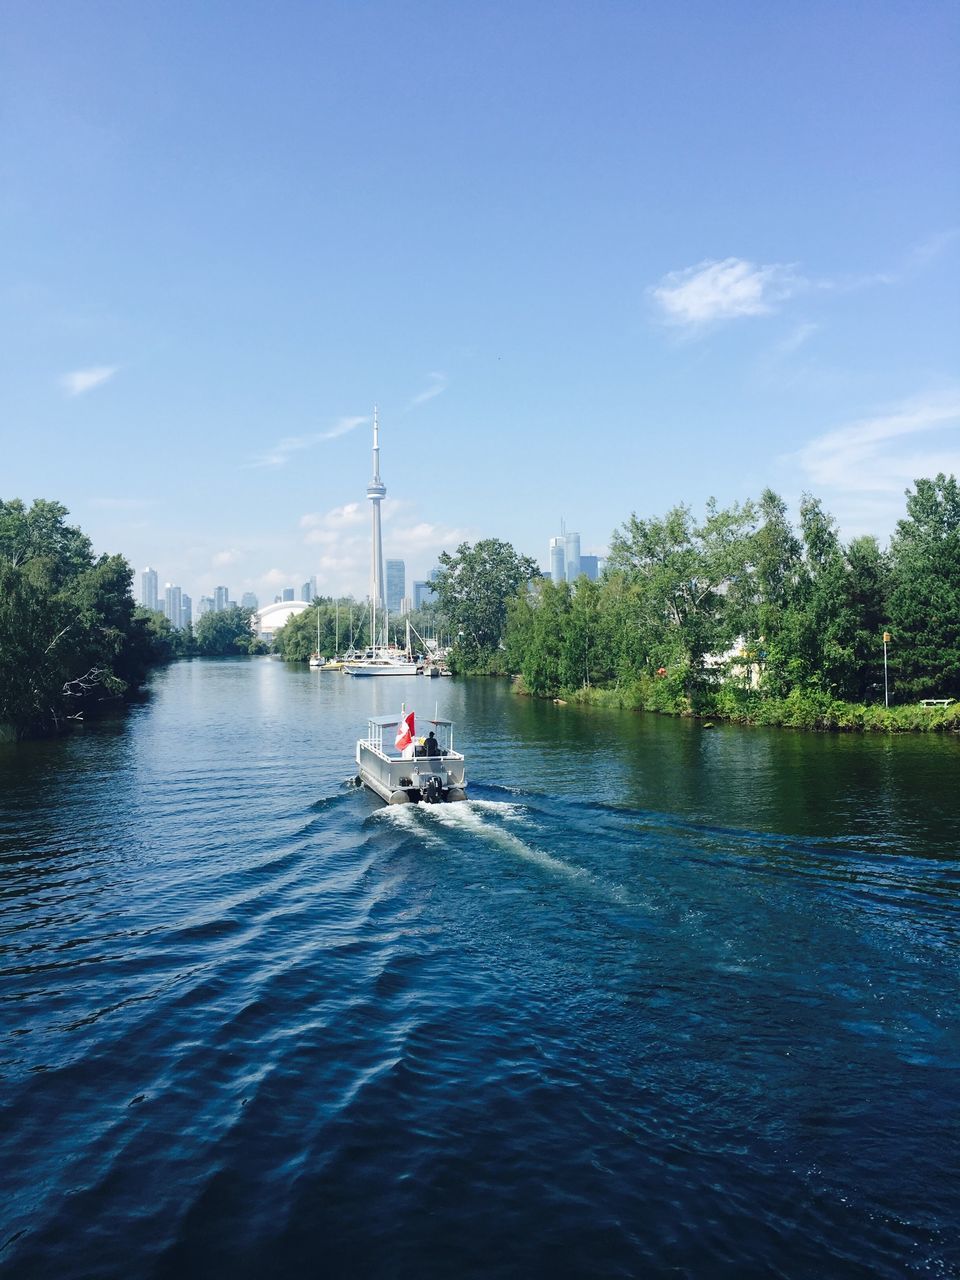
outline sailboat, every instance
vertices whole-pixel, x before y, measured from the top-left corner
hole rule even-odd
[[[360,677],[401,675],[401,676],[417,675],[417,666],[412,657],[409,635],[409,622],[407,626],[407,648],[403,651],[390,647],[387,643],[388,623],[385,623],[383,636],[380,644],[374,644],[361,659],[351,662],[345,662],[343,668],[348,675]],[[376,622],[376,604],[374,599],[372,606],[371,631],[373,636],[377,637]]]
[[[320,609],[317,605],[317,645],[316,650],[311,656],[309,660],[309,665],[311,669],[317,669],[321,668],[325,665],[326,659],[321,655],[320,648]]]
[[[335,647],[334,656],[324,664],[325,669],[339,671],[343,669],[343,662],[339,655],[340,654],[339,635],[339,598],[335,604]]]

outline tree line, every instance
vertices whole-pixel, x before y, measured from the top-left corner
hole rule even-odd
[[[102,703],[128,697],[141,686],[150,667],[165,657],[163,630],[152,617],[136,607],[131,594],[132,570],[120,555],[94,555],[89,538],[66,521],[67,509],[57,502],[37,500],[28,508],[21,500],[0,501],[0,735],[22,737],[55,729]]]
[[[682,504],[661,516],[641,519],[633,515],[613,533],[605,574],[599,582],[555,583],[531,574],[531,563],[503,543],[479,543],[446,557],[437,585],[441,608],[458,621],[453,663],[461,671],[508,671],[518,674],[530,694],[601,701],[611,692],[622,705],[762,719],[764,705],[771,721],[836,723],[840,708],[884,704],[884,634],[888,635],[887,680],[897,702],[927,698],[960,698],[960,491],[955,477],[941,474],[907,490],[906,509],[886,550],[873,535],[842,541],[835,521],[814,496],[804,496],[795,526],[780,495],[766,489],[759,500],[722,508],[711,500],[701,517]]]

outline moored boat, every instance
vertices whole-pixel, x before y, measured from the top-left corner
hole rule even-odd
[[[430,733],[420,741],[414,737],[414,717],[412,712],[405,715],[369,717],[367,736],[358,740],[356,749],[357,781],[391,804],[452,802],[466,799],[465,757],[454,748],[453,721],[446,719],[434,718],[427,721]]]
[[[353,663],[345,663],[343,667],[347,674],[358,677],[369,676],[417,675],[416,662],[400,654],[380,653],[372,657],[365,658]]]

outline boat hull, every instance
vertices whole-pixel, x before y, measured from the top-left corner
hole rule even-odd
[[[412,676],[417,674],[416,663],[411,663],[356,665],[345,665],[344,669],[348,675],[358,677],[393,676]]]
[[[452,802],[466,799],[465,761],[462,755],[452,751],[442,756],[403,758],[389,756],[361,740],[357,745],[356,761],[358,769],[358,781],[386,802],[395,804],[423,802],[431,803]]]

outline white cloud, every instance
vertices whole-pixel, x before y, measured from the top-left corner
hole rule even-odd
[[[214,554],[211,560],[212,567],[219,568],[231,566],[238,563],[242,558],[241,553],[235,549],[227,549]]]
[[[326,440],[336,438],[353,430],[357,427],[366,423],[369,419],[364,416],[341,417],[333,428],[317,437],[320,440]]]
[[[704,261],[696,266],[669,273],[650,292],[668,322],[689,327],[698,327],[720,320],[770,314],[784,301],[806,285],[806,281],[797,274],[794,267],[784,264],[757,265],[739,258],[728,258],[721,261]]]
[[[355,589],[355,584],[362,583],[365,590],[370,571],[370,522],[369,503],[351,502],[324,512],[306,513],[299,520],[304,545],[313,549],[315,567],[327,590],[336,591]],[[404,558],[409,583],[435,561],[441,550],[451,549],[471,536],[468,531],[417,520],[409,502],[386,500],[383,513],[385,558]],[[399,525],[389,518],[399,515],[407,522]]]
[[[274,468],[284,466],[295,453],[312,448],[318,444],[346,434],[369,420],[363,416],[342,417],[327,431],[305,435],[284,437],[265,453],[244,464],[248,468]]]
[[[428,375],[430,382],[428,386],[412,398],[407,409],[411,409],[428,401],[442,394],[447,388],[447,379],[444,373],[434,372]]]
[[[776,350],[779,354],[786,355],[795,351],[805,344],[818,330],[820,326],[814,323],[800,323],[788,335],[777,344]]]
[[[325,513],[307,513],[299,519],[300,527],[308,531],[304,540],[308,544],[325,541],[325,535],[341,536],[344,531],[366,525],[368,521],[368,512],[360,502],[352,502],[332,509]]]
[[[98,497],[90,500],[90,506],[98,509],[118,511],[137,511],[157,505],[157,500],[126,497],[119,498],[111,497]]]
[[[946,252],[960,237],[960,228],[955,227],[930,236],[921,242],[911,247],[906,256],[905,263],[905,270],[909,272],[919,270],[923,268]]]
[[[413,526],[392,529],[391,539],[394,543],[412,551],[443,549],[455,546],[469,537],[465,531],[454,528],[448,528],[421,521]]]
[[[68,397],[76,397],[104,384],[114,377],[119,370],[119,366],[101,366],[82,370],[77,370],[63,375],[60,380],[60,385]]]
[[[915,398],[888,412],[829,431],[816,438],[793,456],[814,485],[850,493],[900,493],[917,478],[935,475],[941,471],[960,474],[960,391]]]

